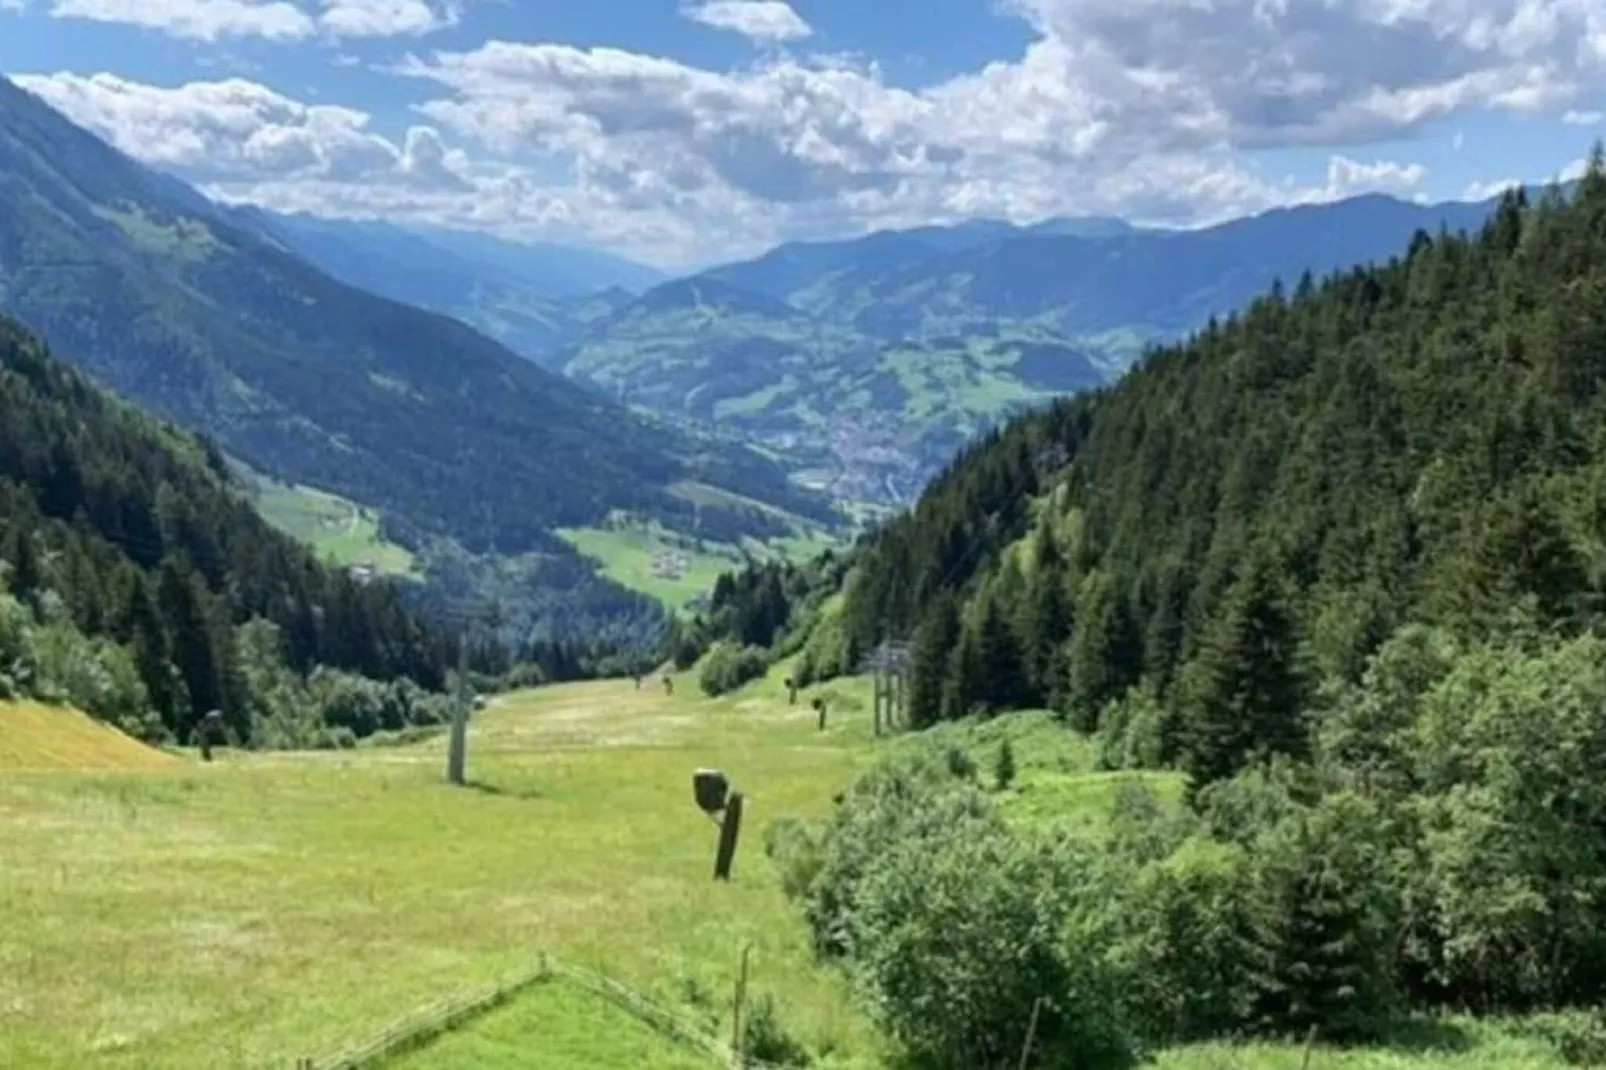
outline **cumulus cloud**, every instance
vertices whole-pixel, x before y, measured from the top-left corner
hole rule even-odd
[[[1471,183],[1467,186],[1462,195],[1463,200],[1471,202],[1479,202],[1491,199],[1514,187],[1519,187],[1523,185],[1522,181],[1516,178],[1506,178],[1490,181],[1479,181]]]
[[[784,0],[700,0],[681,9],[687,17],[710,27],[735,32],[757,42],[770,43],[798,40],[812,36],[813,29]]]
[[[447,149],[436,130],[424,127],[411,128],[400,146],[368,129],[370,117],[361,111],[330,105],[306,105],[246,79],[190,83],[173,89],[134,83],[106,73],[89,77],[61,73],[42,76],[17,76],[15,81],[73,119],[131,155],[202,182],[259,181],[295,179],[361,184],[400,184],[452,190],[467,189],[463,154]]]
[[[1384,191],[1407,194],[1417,190],[1427,176],[1427,169],[1419,164],[1406,164],[1382,160],[1366,163],[1353,160],[1339,154],[1330,158],[1327,175],[1328,181],[1324,192],[1335,199],[1363,191]]]
[[[1193,225],[1274,206],[1378,190],[1420,198],[1427,174],[1408,160],[1375,160],[1369,146],[1405,141],[1450,118],[1493,110],[1579,121],[1606,90],[1606,7],[1597,0],[997,0],[1036,29],[1036,38],[1018,55],[918,89],[891,84],[875,66],[852,59],[769,51],[755,64],[725,71],[618,49],[491,41],[473,49],[412,55],[393,69],[425,87],[419,131],[390,141],[372,132],[366,114],[278,100],[246,105],[217,90],[184,89],[218,115],[124,143],[229,195],[352,214],[366,202],[342,169],[350,156],[385,172],[386,192],[367,198],[396,211],[558,237],[577,227],[592,239],[664,264],[750,253],[777,240],[988,216],[1024,221],[1062,214],[1118,214],[1144,222]],[[457,17],[456,8],[431,0],[42,0],[47,3],[138,7],[144,11],[284,8],[314,22],[307,34],[416,34]],[[767,43],[801,39],[811,28],[784,2],[689,0],[686,15]],[[1326,176],[1306,185],[1268,180],[1257,165],[1266,151],[1314,147],[1330,157]],[[263,128],[207,138],[213,124],[243,108]],[[186,137],[206,147],[185,156]]]
[[[423,35],[456,23],[461,15],[454,3],[435,0],[317,0],[295,3],[290,0],[53,0],[48,12],[55,17],[121,24],[159,31],[171,36],[203,42],[252,37],[283,41],[315,37],[344,38]]]
[[[1562,121],[1568,125],[1585,126],[1599,125],[1606,120],[1606,113],[1596,110],[1574,110],[1566,111],[1562,116]]]

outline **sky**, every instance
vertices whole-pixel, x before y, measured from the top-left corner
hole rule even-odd
[[[1197,226],[1274,207],[1378,191],[1423,201],[1480,197],[1512,184],[1580,174],[1587,148],[1606,132],[1606,0],[630,0],[0,0],[0,71],[134,156],[189,180],[214,198],[329,216],[425,222],[483,230],[508,238],[598,247],[673,271],[753,255],[781,242],[983,217],[1026,223],[1057,216],[1116,215],[1148,225]]]

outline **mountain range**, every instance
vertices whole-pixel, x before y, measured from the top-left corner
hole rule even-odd
[[[797,481],[844,501],[896,505],[909,500],[966,440],[1014,411],[1111,381],[1148,345],[1174,339],[1238,308],[1279,279],[1291,286],[1306,271],[1318,276],[1394,255],[1416,231],[1477,229],[1494,202],[1421,204],[1370,194],[1332,203],[1285,208],[1199,230],[1150,230],[1109,218],[1057,219],[1025,227],[992,220],[875,233],[845,241],[787,243],[759,257],[631,292],[645,276],[621,269],[606,290],[585,295],[525,283],[501,261],[458,259],[423,235],[361,223],[320,222],[258,214],[260,224],[327,270],[355,284],[428,305],[485,329],[540,365],[601,389],[619,401],[684,427],[756,443],[781,461]]]
[[[526,359],[457,321],[346,285],[173,179],[136,164],[11,84],[0,80],[0,309],[24,320],[109,387],[177,422],[211,434],[225,449],[270,475],[327,488],[383,511],[396,530],[416,541],[443,535],[476,552],[567,552],[553,528],[599,523],[622,509],[728,536],[774,528],[762,511],[698,506],[674,488],[698,481],[828,521],[827,505],[797,490],[774,462],[745,447],[697,439],[630,414],[612,401]],[[524,285],[540,273],[534,269],[508,285]],[[423,263],[423,257],[396,256],[390,262]]]

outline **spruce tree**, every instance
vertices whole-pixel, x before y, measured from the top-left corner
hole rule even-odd
[[[944,716],[944,692],[949,676],[949,667],[959,640],[961,628],[957,604],[952,594],[946,594],[933,602],[916,632],[913,650],[909,697],[909,716],[914,727],[921,728],[934,724]]]
[[[1019,709],[1025,704],[1028,696],[1026,673],[1015,634],[1008,624],[996,599],[988,598],[983,603],[977,626],[978,657],[981,673],[981,697],[992,711]]]
[[[1210,623],[1199,652],[1187,668],[1181,685],[1185,739],[1184,764],[1194,791],[1241,769],[1255,752],[1299,754],[1305,750],[1303,698],[1297,631],[1283,599],[1280,577],[1266,557],[1257,556],[1229,593],[1218,617]]]

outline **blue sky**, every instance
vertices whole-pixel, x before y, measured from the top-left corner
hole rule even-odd
[[[1606,5],[1596,0],[794,0],[292,0],[0,0],[0,69],[132,154],[188,178],[213,196],[291,210],[462,225],[518,238],[592,245],[672,268],[752,254],[778,242],[981,216],[1029,221],[1055,215],[1116,214],[1153,224],[1196,225],[1281,204],[1381,191],[1419,199],[1454,199],[1569,172],[1606,128]]]

